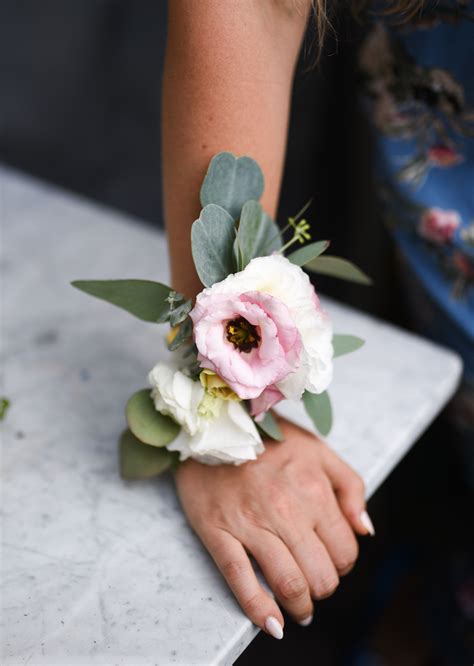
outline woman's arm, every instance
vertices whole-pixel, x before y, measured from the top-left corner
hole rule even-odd
[[[169,4],[169,31],[164,78],[163,138],[164,199],[174,288],[192,297],[202,288],[194,271],[190,246],[190,229],[199,212],[199,188],[211,156],[222,150],[253,156],[263,168],[266,182],[263,205],[271,215],[276,211],[284,156],[293,75],[311,0],[173,0]],[[365,535],[368,530],[360,518],[365,506],[363,484],[359,477],[328,448],[310,434],[286,422],[280,422],[286,440],[281,443],[266,443],[266,451],[255,460],[239,467],[225,465],[210,468],[191,459],[180,465],[176,474],[177,490],[186,515],[218,566],[245,612],[254,623],[280,639],[284,622],[278,602],[300,623],[307,624],[313,613],[313,599],[321,599],[333,592],[341,576],[351,569],[358,554],[354,531]],[[254,555],[275,595],[276,601],[260,586],[250,563],[249,554]]]
[[[174,0],[169,3],[168,36],[163,85],[163,161],[165,214],[170,248],[173,288],[192,297],[202,288],[194,271],[190,247],[190,228],[199,213],[199,188],[211,157],[221,149],[253,157],[263,168],[266,184],[262,205],[272,216],[276,212],[284,158],[293,74],[305,28],[310,2],[306,0],[240,0],[229,2],[218,0]]]

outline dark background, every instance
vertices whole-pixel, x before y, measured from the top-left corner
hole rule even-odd
[[[0,11],[0,59],[1,91],[0,116],[0,157],[4,162],[141,218],[154,225],[162,226],[160,149],[160,86],[166,34],[166,1],[96,0],[69,2],[58,0],[3,0]],[[334,254],[351,257],[376,279],[375,287],[369,290],[321,279],[318,287],[386,317],[394,317],[395,290],[389,295],[386,284],[393,272],[385,270],[391,259],[391,245],[375,217],[371,194],[370,161],[370,137],[362,115],[358,111],[354,71],[354,27],[347,16],[335,20],[340,44],[329,38],[321,66],[315,66],[314,31],[309,30],[295,80],[287,159],[279,217],[280,223],[312,197],[314,203],[308,213],[319,238],[331,237]]]
[[[160,88],[166,30],[166,3],[162,0],[75,0],[3,0],[0,6],[0,161],[133,215],[157,227],[162,227],[160,153]],[[458,461],[451,446],[452,428],[440,419],[371,501],[369,508],[377,527],[377,539],[364,543],[359,565],[332,599],[318,605],[314,625],[306,630],[291,625],[282,644],[261,634],[238,661],[244,665],[262,662],[312,664],[328,666],[456,666],[473,662],[466,654],[474,642],[456,601],[457,583],[464,581],[466,521],[470,521],[469,498]],[[410,325],[398,281],[393,245],[376,215],[371,174],[371,135],[356,95],[355,52],[361,29],[344,10],[333,19],[339,40],[329,37],[320,66],[315,66],[314,33],[309,30],[296,76],[285,173],[279,217],[281,223],[311,197],[314,201],[308,216],[318,237],[332,239],[332,253],[351,258],[375,279],[375,286],[369,289],[318,277],[318,289],[397,324]]]

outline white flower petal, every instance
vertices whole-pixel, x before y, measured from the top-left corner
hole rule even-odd
[[[189,433],[194,434],[198,431],[200,418],[197,408],[204,394],[204,390],[201,384],[191,379],[173,365],[159,362],[149,374],[149,381],[152,386],[151,396],[157,410],[161,413],[169,415]]]
[[[156,409],[163,414],[168,414],[182,427],[177,437],[167,446],[168,450],[179,452],[181,461],[191,457],[208,464],[230,463],[239,464],[256,458],[264,449],[262,441],[254,422],[241,404],[234,401],[219,401],[219,409],[212,413],[218,414],[213,418],[207,418],[198,414],[198,408],[205,392],[200,382],[193,380],[172,364],[158,363],[149,374],[149,379],[152,386],[152,396]]]

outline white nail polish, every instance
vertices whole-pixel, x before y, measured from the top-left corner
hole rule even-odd
[[[367,511],[364,510],[360,515],[360,521],[370,535],[373,536],[375,535],[375,530],[372,522]]]
[[[283,638],[283,629],[281,625],[277,619],[273,616],[268,616],[265,621],[265,627],[269,634],[275,638],[279,640]]]
[[[313,615],[311,615],[299,622],[299,625],[303,627],[307,627],[308,626],[312,623],[313,619]]]

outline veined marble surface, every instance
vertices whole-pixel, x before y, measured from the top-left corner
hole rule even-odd
[[[0,203],[4,241],[3,344],[5,379],[2,391],[12,402],[1,428],[3,442],[3,665],[147,665],[231,664],[258,632],[242,613],[216,569],[183,518],[170,478],[141,482],[124,482],[118,477],[116,441],[125,424],[124,405],[131,392],[146,385],[146,373],[165,352],[162,330],[70,288],[69,281],[80,278],[142,277],[166,281],[168,272],[165,239],[157,232],[119,214],[11,172],[0,169]],[[325,302],[333,317],[336,332],[358,334],[368,342],[361,351],[336,361],[335,379],[331,391],[336,417],[329,443],[364,476],[370,495],[445,404],[454,391],[460,375],[460,363],[455,354],[335,303]]]

